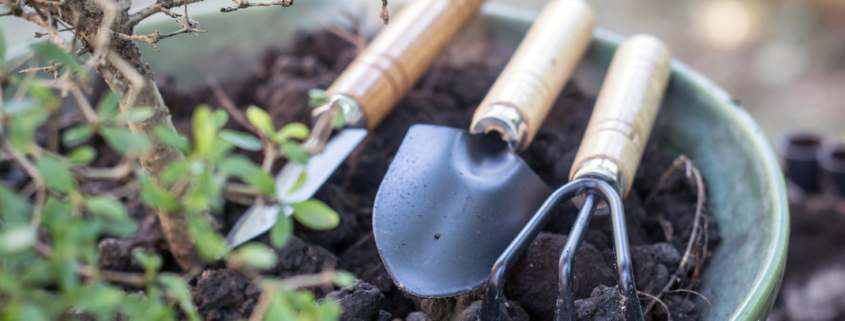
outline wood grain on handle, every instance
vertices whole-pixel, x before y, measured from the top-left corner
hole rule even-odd
[[[620,168],[624,177],[624,197],[629,192],[651,131],[670,76],[670,63],[671,55],[667,47],[658,39],[649,35],[638,35],[630,38],[621,44],[614,55],[604,82],[598,96],[596,104],[570,174],[573,180],[576,173],[587,160],[599,158],[610,160]]]
[[[462,28],[475,14],[484,0],[415,0],[406,5],[396,17],[392,17],[390,22],[337,79],[327,91],[328,95],[339,94],[345,95],[355,100],[364,112],[367,128],[373,130],[396,104],[418,80]]]
[[[470,128],[475,132],[482,131],[476,125],[484,120],[488,111],[496,105],[510,106],[518,110],[527,126],[525,136],[517,138],[519,149],[523,150],[529,145],[557,97],[563,88],[590,43],[594,21],[594,12],[583,0],[557,0],[547,4],[522,41],[513,56],[476,111]],[[484,132],[500,129],[492,128],[483,128]]]

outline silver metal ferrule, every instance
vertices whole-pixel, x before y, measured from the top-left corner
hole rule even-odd
[[[510,106],[499,104],[494,104],[482,114],[480,119],[473,124],[469,131],[474,134],[481,133],[488,133],[492,131],[497,131],[513,150],[517,151],[521,149],[527,138],[528,133],[526,121],[517,109]]]
[[[573,180],[580,178],[592,178],[601,180],[606,182],[617,189],[620,197],[625,195],[626,178],[620,167],[612,161],[604,158],[595,158],[585,161],[573,176]],[[601,201],[596,209],[595,214],[600,215],[605,215],[610,212],[605,202]],[[584,201],[585,195],[581,195],[572,199],[578,208],[581,208]]]
[[[625,195],[626,178],[620,167],[613,161],[603,158],[594,158],[585,161],[573,176],[573,179],[585,177],[600,179],[605,181],[617,188],[620,195]]]
[[[329,111],[333,108],[337,108],[344,117],[346,127],[361,128],[366,127],[366,122],[365,115],[356,101],[350,97],[340,94],[335,94],[329,97],[328,103],[322,105],[313,109],[312,112],[312,120],[317,120],[322,113]]]

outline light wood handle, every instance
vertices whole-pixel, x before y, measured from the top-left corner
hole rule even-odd
[[[598,96],[596,104],[570,174],[571,180],[580,177],[582,173],[576,174],[586,161],[597,158],[611,161],[621,168],[623,197],[628,194],[651,131],[670,76],[670,64],[671,54],[666,46],[657,38],[649,35],[635,35],[621,44],[614,55],[606,77]]]
[[[337,94],[345,95],[355,100],[363,110],[368,130],[374,129],[423,74],[462,28],[475,14],[484,0],[415,0],[405,6],[397,16],[391,18],[390,22],[345,70],[326,92],[330,95]]]
[[[594,12],[583,0],[557,0],[547,4],[520,44],[515,53],[474,114],[471,131],[475,133],[481,132],[498,131],[518,150],[523,150],[529,145],[576,66],[590,43],[594,21]],[[494,119],[504,106],[509,106],[518,111],[523,125],[520,130],[504,130]]]

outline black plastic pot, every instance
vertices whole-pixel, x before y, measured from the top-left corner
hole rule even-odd
[[[789,134],[784,140],[782,151],[782,156],[784,159],[786,176],[807,193],[815,193],[819,191],[819,166],[817,156],[823,144],[824,138],[818,134],[807,132]]]
[[[845,196],[845,143],[839,143],[837,144],[830,144],[826,145],[820,149],[817,154],[818,163],[822,169],[825,185],[829,186],[833,190],[840,195]]]

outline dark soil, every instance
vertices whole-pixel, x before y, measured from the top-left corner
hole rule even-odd
[[[397,107],[333,175],[316,196],[338,211],[341,217],[340,227],[319,233],[297,225],[294,239],[280,252],[279,266],[263,273],[280,276],[310,273],[333,267],[350,271],[363,281],[350,288],[328,293],[346,308],[342,320],[386,320],[393,318],[412,320],[470,320],[475,318],[480,307],[480,292],[449,299],[422,300],[403,293],[394,284],[382,264],[372,234],[371,215],[374,198],[380,183],[408,128],[413,124],[421,123],[467,128],[474,111],[501,70],[509,53],[466,50],[467,62],[455,66],[439,61]],[[679,175],[671,180],[653,202],[644,205],[641,200],[654,188],[660,176],[671,164],[675,157],[660,150],[653,140],[649,145],[632,190],[625,203],[638,290],[654,294],[658,293],[676,268],[689,237],[696,199],[695,186]],[[314,88],[327,88],[355,55],[355,47],[326,31],[311,35],[301,35],[293,47],[267,50],[261,61],[262,71],[253,77],[221,83],[224,90],[240,109],[254,104],[268,111],[277,127],[292,122],[309,123],[307,91]],[[575,206],[565,203],[513,269],[507,283],[506,297],[512,301],[502,307],[510,320],[551,320],[556,297],[557,260],[576,213]],[[577,85],[571,83],[566,87],[530,148],[521,155],[533,169],[553,188],[568,183],[568,174],[591,112],[595,98],[583,95]],[[614,256],[609,218],[600,216],[594,219],[577,259],[575,270],[579,320],[615,320],[618,313]],[[209,320],[231,320],[248,317],[259,293],[245,278],[227,269],[208,269],[192,284],[195,300],[203,316]],[[166,259],[164,270],[178,271],[162,238],[155,214],[135,205],[133,216],[143,219],[144,227],[137,238],[125,240],[104,240],[100,245],[103,268],[122,271],[142,271],[129,255],[133,247],[161,253]],[[209,88],[182,88],[167,74],[159,73],[157,79],[164,98],[171,109],[175,126],[182,134],[190,135],[190,117],[194,108],[203,103],[220,107]],[[674,320],[696,320],[686,296],[664,296],[672,311]],[[246,208],[228,203],[218,217],[225,234]],[[658,305],[647,314],[647,320],[667,320],[665,312]],[[709,249],[718,244],[718,232],[711,219]],[[673,233],[664,233],[660,219],[672,227]],[[686,279],[680,285],[687,288],[692,280]],[[246,153],[258,161],[260,154]],[[244,130],[230,121],[231,128]],[[641,301],[645,306],[650,300],[642,297]]]

